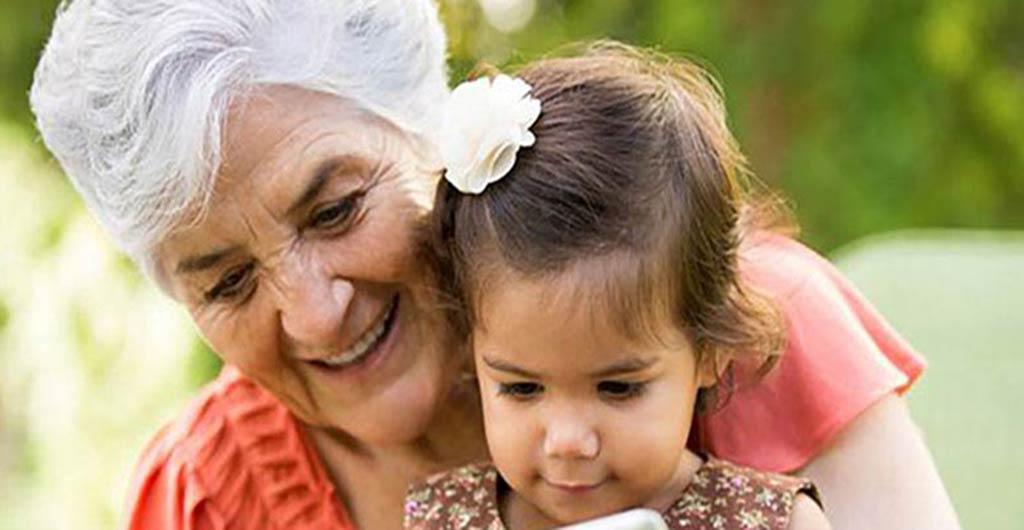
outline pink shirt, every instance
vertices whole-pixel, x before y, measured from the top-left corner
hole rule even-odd
[[[704,448],[717,457],[772,471],[790,471],[803,466],[824,448],[839,431],[875,401],[892,392],[904,392],[923,371],[924,362],[829,263],[796,241],[768,234],[743,250],[743,273],[755,286],[775,298],[788,324],[788,348],[776,368],[757,385],[737,391],[724,408],[698,420],[696,438]],[[184,414],[158,432],[143,453],[129,489],[126,527],[132,529],[287,529],[355,530],[320,460],[295,419],[279,401],[229,367],[194,400]]]
[[[756,385],[740,386],[723,408],[699,419],[697,436],[700,448],[720,458],[767,471],[788,472],[801,468],[819,453],[836,434],[873,403],[892,392],[905,393],[926,367],[923,359],[892,329],[872,306],[832,264],[795,240],[767,233],[743,249],[741,267],[744,276],[751,285],[771,295],[787,322],[787,347],[777,365]]]

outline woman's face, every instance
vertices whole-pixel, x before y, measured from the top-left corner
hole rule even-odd
[[[297,416],[310,425],[339,430],[365,443],[397,443],[421,435],[458,368],[455,356],[446,354],[440,321],[431,316],[425,273],[416,257],[416,229],[429,207],[435,182],[429,162],[409,136],[333,96],[289,87],[273,86],[260,89],[232,109],[226,122],[222,169],[218,174],[209,213],[198,224],[176,231],[156,249],[157,277],[170,293],[186,305],[205,338],[222,358],[280,398]]]

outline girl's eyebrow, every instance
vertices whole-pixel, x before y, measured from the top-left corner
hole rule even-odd
[[[647,369],[656,364],[659,360],[655,357],[645,359],[637,358],[632,358],[617,362],[603,369],[591,373],[591,377],[596,378],[603,378],[618,375],[623,375],[642,371]]]
[[[632,358],[616,362],[609,366],[591,373],[590,376],[595,379],[608,377],[612,376],[629,374],[645,370],[658,363],[658,359],[654,357],[645,359],[637,358]],[[508,362],[500,359],[495,359],[484,355],[482,358],[485,364],[489,367],[496,370],[532,379],[540,379],[539,375]]]
[[[496,370],[532,379],[538,379],[541,377],[537,374],[529,371],[503,360],[498,359],[494,359],[484,355],[482,358],[485,364],[489,367]]]

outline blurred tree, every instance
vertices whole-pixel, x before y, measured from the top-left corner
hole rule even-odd
[[[27,95],[33,72],[41,50],[49,31],[59,0],[5,0],[0,7],[0,72],[4,81],[0,86],[0,121],[10,121],[30,126],[32,121],[28,106]]]
[[[507,66],[544,53],[565,42],[610,37],[697,57],[722,79],[734,128],[761,178],[786,193],[793,201],[806,240],[825,252],[864,234],[906,227],[1024,227],[1024,102],[1024,3],[1011,0],[890,0],[817,2],[812,0],[605,0],[540,0],[533,21],[521,31],[506,35],[487,25],[475,2],[446,0],[444,14],[452,27],[453,78],[459,78],[480,59]]]

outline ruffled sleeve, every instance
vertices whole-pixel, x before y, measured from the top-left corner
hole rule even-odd
[[[801,468],[821,452],[840,431],[877,400],[891,393],[904,393],[923,372],[925,361],[896,333],[852,285],[829,262],[801,244],[779,235],[764,234],[742,250],[742,274],[754,287],[771,296],[785,319],[787,331],[787,348],[776,367],[758,383],[739,387],[723,408],[701,417],[698,422],[698,446],[718,457],[748,466],[783,473]]]
[[[126,529],[175,529],[197,528],[196,524],[187,524],[182,518],[191,511],[185,507],[185,480],[181,469],[171,469],[166,464],[167,443],[169,427],[164,427],[153,439],[145,450],[138,465],[130,488],[131,492],[128,508]]]
[[[206,437],[211,430],[218,431],[222,429],[208,425],[208,421],[196,421],[203,419],[202,409],[208,408],[209,402],[202,398],[184,417],[160,430],[146,448],[136,468],[130,489],[127,511],[127,528],[134,530],[142,529],[218,530],[226,528],[223,515],[208,503],[210,493],[199,480],[194,470],[195,465],[191,435]]]
[[[326,530],[350,530],[354,529],[323,468],[297,423],[284,406],[256,385],[243,378],[230,367],[197,398],[183,415],[160,431],[147,446],[136,468],[129,490],[125,526],[129,530],[321,529]]]

